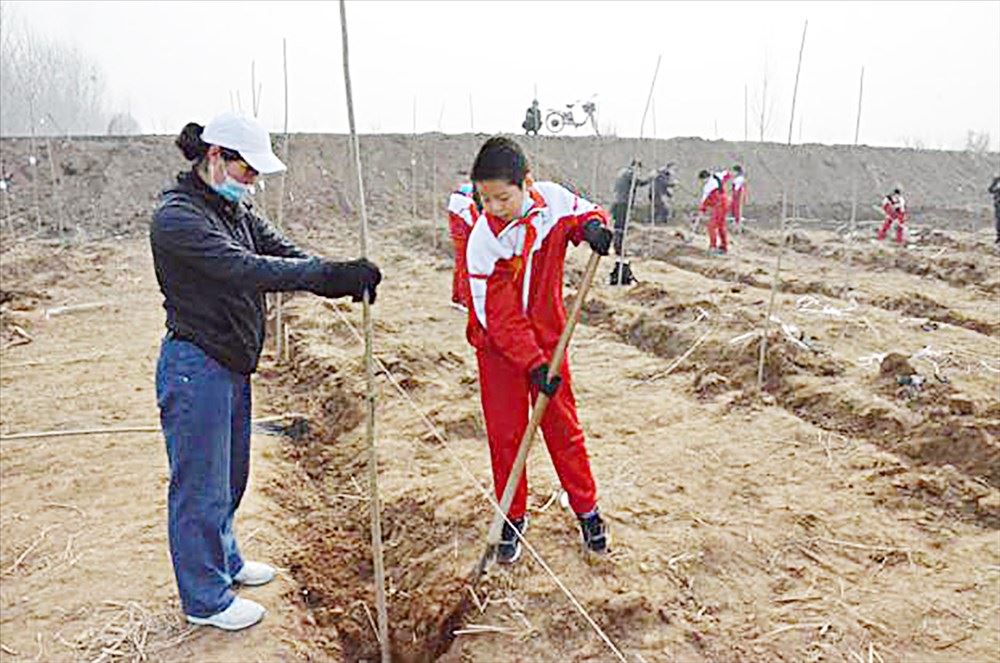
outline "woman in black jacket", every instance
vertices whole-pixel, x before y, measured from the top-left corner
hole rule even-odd
[[[305,290],[326,297],[350,296],[359,302],[366,292],[373,303],[381,275],[375,264],[363,259],[340,263],[309,255],[289,242],[265,219],[255,213],[247,199],[259,174],[281,172],[286,168],[272,152],[268,131],[252,120],[224,112],[205,127],[189,122],[175,142],[193,167],[179,174],[175,184],[163,192],[149,230],[156,275],[164,298],[167,331],[162,343],[156,374],[157,397],[169,460],[168,522],[170,549],[182,605],[188,621],[236,631],[258,622],[266,612],[262,605],[233,595],[233,584],[258,585],[272,580],[275,570],[267,564],[242,560],[233,533],[233,519],[248,481],[251,422],[250,374],[255,371],[263,345],[266,292]]]

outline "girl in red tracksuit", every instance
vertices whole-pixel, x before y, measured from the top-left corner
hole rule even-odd
[[[483,410],[488,435],[497,500],[501,498],[529,417],[529,407],[540,391],[551,397],[540,426],[559,479],[578,518],[586,548],[599,554],[607,551],[606,529],[597,507],[596,489],[574,400],[568,361],[564,361],[559,376],[548,382],[548,362],[567,321],[562,294],[564,260],[568,244],[586,241],[598,254],[607,255],[612,239],[607,212],[558,185],[547,181],[524,186],[529,164],[519,146],[507,137],[493,137],[482,146],[473,165],[472,179],[484,208],[469,236],[467,254],[472,302],[467,330],[468,341],[476,348]],[[507,517],[521,533],[526,525],[527,480],[522,476]],[[520,541],[509,523],[505,523],[498,552],[498,560],[507,564],[517,560],[521,552]]]
[[[728,250],[728,241],[726,227],[726,214],[728,203],[724,187],[730,176],[729,172],[717,173],[710,173],[706,170],[702,170],[699,174],[699,178],[703,183],[703,187],[699,211],[702,215],[711,207],[711,217],[707,224],[707,229],[709,237],[709,252],[718,255],[726,254]]]
[[[905,245],[904,232],[904,226],[906,219],[906,214],[905,201],[902,196],[900,188],[896,188],[893,192],[885,196],[883,199],[881,207],[885,215],[884,222],[877,234],[877,238],[880,242],[885,238],[888,231],[894,222],[897,224],[896,229],[896,240],[899,245]]]
[[[448,204],[449,224],[449,229],[455,252],[455,264],[453,272],[452,302],[468,309],[470,305],[470,295],[466,262],[466,253],[469,234],[480,213],[478,205],[476,201],[472,184],[463,184],[459,189],[450,195]]]

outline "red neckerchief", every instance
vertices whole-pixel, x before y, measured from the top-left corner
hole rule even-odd
[[[494,216],[487,213],[487,220],[492,231],[496,234],[502,231],[512,224],[525,226],[525,237],[521,255],[512,257],[513,273],[515,278],[520,278],[523,274],[525,264],[537,237],[537,230],[531,222],[545,205],[544,198],[532,187],[526,191],[533,203],[522,217],[502,225],[503,221]]]

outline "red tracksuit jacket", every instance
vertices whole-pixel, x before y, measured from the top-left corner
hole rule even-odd
[[[453,274],[452,301],[467,307],[471,306],[471,295],[469,289],[466,255],[469,234],[479,215],[479,211],[472,196],[471,185],[466,185],[450,195],[448,203],[449,229],[455,252],[455,262]]]
[[[607,224],[607,212],[556,184],[542,181],[529,190],[530,205],[521,219],[506,223],[486,213],[479,216],[469,238],[467,254],[472,300],[466,337],[477,350],[481,397],[490,449],[496,498],[501,497],[528,420],[529,403],[537,396],[537,389],[529,381],[529,370],[549,361],[567,320],[562,291],[566,245],[583,241],[583,224],[593,218]],[[541,431],[561,484],[568,494],[571,508],[578,514],[586,514],[596,507],[596,490],[585,445],[584,434],[577,417],[568,362],[564,361],[561,371],[562,383],[549,403],[541,422]],[[514,519],[522,517],[526,510],[527,482],[525,473],[517,486],[508,516]]]
[[[485,213],[478,218],[469,237],[467,256],[473,305],[470,309],[467,338],[475,348],[499,353],[513,363],[527,371],[545,362],[557,343],[566,321],[562,290],[565,255],[568,243],[578,244],[583,240],[582,227],[587,220],[596,219],[606,224],[609,218],[606,211],[557,184],[538,181],[529,191],[532,206],[523,217],[508,224]]]

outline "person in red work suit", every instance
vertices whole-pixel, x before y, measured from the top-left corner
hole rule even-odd
[[[905,201],[901,193],[901,188],[897,187],[889,194],[884,197],[881,206],[881,208],[885,215],[884,222],[877,234],[877,241],[883,241],[888,231],[894,222],[896,222],[896,240],[899,245],[905,245],[904,232],[904,226],[906,218],[906,214]]]
[[[475,197],[473,185],[466,182],[450,195],[448,203],[449,229],[455,252],[455,263],[453,273],[452,302],[466,309],[470,306],[470,295],[466,262],[466,253],[469,234],[480,213],[480,209]]]
[[[703,184],[699,213],[703,214],[711,207],[711,217],[707,224],[707,228],[709,239],[709,253],[715,255],[725,255],[728,250],[728,241],[726,229],[726,214],[728,203],[725,191],[725,184],[730,178],[729,172],[712,173],[703,169],[699,174],[699,179]]]
[[[597,506],[596,489],[575,405],[568,362],[564,360],[559,375],[548,381],[548,363],[567,321],[562,292],[564,262],[568,244],[584,241],[599,255],[608,255],[613,233],[607,228],[608,212],[552,182],[526,183],[529,169],[526,157],[516,142],[500,136],[488,139],[476,157],[471,177],[484,207],[470,234],[467,253],[472,301],[466,335],[476,350],[481,392],[497,499],[501,498],[529,418],[529,406],[541,391],[551,398],[539,426],[559,478],[579,521],[584,545],[591,552],[602,554],[609,550],[606,529]],[[514,563],[522,552],[518,532],[526,530],[527,480],[522,475],[507,517],[498,551],[498,562]]]

